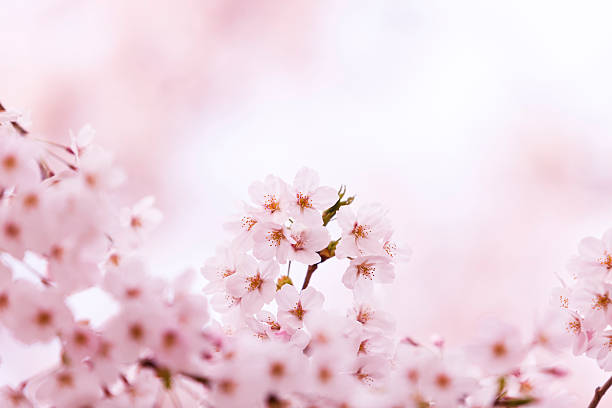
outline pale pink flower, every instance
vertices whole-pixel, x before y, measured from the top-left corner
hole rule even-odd
[[[434,358],[424,367],[420,384],[423,394],[427,396],[434,402],[436,407],[445,408],[456,408],[464,398],[475,389],[477,384],[475,380],[467,376],[463,367],[450,361],[445,361],[440,358]]]
[[[79,163],[81,157],[92,145],[93,140],[95,137],[95,131],[91,125],[85,124],[79,131],[76,136],[72,131],[69,131],[70,141],[70,151],[75,157],[77,163]]]
[[[293,347],[289,344],[277,343],[268,342],[260,345],[260,351],[262,354],[262,378],[257,380],[268,384],[268,391],[279,393],[288,390],[295,389],[299,389],[301,380],[308,367],[308,362],[306,356],[300,350]]]
[[[572,337],[568,332],[566,327],[567,323],[562,314],[557,310],[549,309],[537,320],[533,338],[533,344],[554,353],[558,353],[567,349],[572,342]]]
[[[156,360],[159,364],[168,368],[174,371],[189,370],[191,367],[194,348],[194,343],[195,337],[193,334],[181,327],[170,319],[165,319],[165,321],[160,322],[158,327],[153,332],[153,336],[150,344]]]
[[[368,386],[381,386],[378,384],[387,378],[391,369],[391,364],[389,359],[382,355],[375,355],[372,354],[368,355],[361,355],[353,361],[352,373],[357,380]]]
[[[92,372],[81,365],[75,365],[77,366],[65,367],[58,371],[53,373],[46,378],[36,390],[36,399],[41,402],[53,403],[53,406],[71,408],[77,408],[85,406],[94,406],[102,397],[102,390],[97,378]]]
[[[15,338],[26,344],[31,344],[37,342],[48,342],[61,333],[70,329],[73,319],[70,311],[65,304],[62,295],[54,288],[40,288],[29,282],[21,280],[15,282],[10,290],[10,297],[15,303],[15,307],[11,308],[11,313],[7,318],[6,324],[10,329]]]
[[[589,348],[585,353],[590,357],[596,359],[599,366],[605,371],[612,371],[612,330],[608,329],[597,333],[591,341]]]
[[[609,272],[612,268],[612,229],[608,229],[603,235],[601,239],[590,237],[585,238],[581,240],[578,246],[579,255],[573,258],[568,264],[568,269],[579,277],[587,279],[602,279],[608,276]]]
[[[41,181],[40,171],[37,162],[38,151],[29,139],[4,131],[0,127],[0,189],[8,189],[14,187],[18,190],[31,187]]]
[[[22,389],[14,389],[8,386],[0,387],[0,406],[8,408],[35,408],[31,401],[27,398]]]
[[[588,327],[585,321],[578,313],[568,310],[564,310],[562,315],[565,328],[572,339],[572,350],[575,355],[579,355],[585,352],[589,346],[589,343],[596,331]]]
[[[263,220],[270,221],[283,224],[288,219],[287,210],[288,204],[287,199],[288,189],[286,183],[278,177],[268,175],[263,182],[259,181],[254,182],[249,188],[249,194],[253,203],[257,206],[254,215]]]
[[[304,319],[304,325],[310,334],[309,351],[315,351],[321,348],[326,348],[331,347],[340,343],[350,350],[354,345],[349,336],[354,327],[346,318],[323,310],[319,310],[308,314]]]
[[[290,237],[289,240],[290,244],[288,256],[288,259],[302,263],[307,265],[311,265],[320,262],[321,258],[317,252],[327,247],[330,241],[330,235],[326,228],[321,227],[303,228],[294,225],[288,232]]]
[[[278,318],[282,325],[286,325],[295,329],[302,327],[305,316],[310,313],[321,309],[324,301],[324,295],[312,287],[305,288],[300,294],[293,285],[284,285],[276,295],[276,299],[278,306]]]
[[[163,280],[152,277],[148,274],[144,261],[137,257],[129,257],[120,259],[118,267],[113,264],[107,266],[107,270],[102,287],[119,301],[123,303],[141,303],[153,299],[159,299],[162,295],[165,284]]]
[[[128,245],[135,246],[141,243],[148,234],[157,227],[162,220],[163,216],[160,210],[154,207],[155,199],[151,196],[147,196],[140,200],[130,208],[123,208],[120,213],[120,224],[124,229],[125,239]]]
[[[387,313],[374,306],[369,300],[357,299],[356,304],[348,311],[348,318],[364,330],[368,332],[376,333],[391,334],[395,329],[395,323],[392,317]]]
[[[319,177],[316,171],[305,167],[298,171],[296,175],[290,192],[289,207],[288,212],[294,220],[309,226],[321,226],[323,221],[321,212],[332,206],[338,199],[338,193],[334,188],[323,186],[319,186]]]
[[[78,363],[82,361],[86,358],[91,357],[96,353],[99,347],[99,339],[96,333],[91,329],[87,323],[83,322],[78,322],[74,324],[72,328],[62,333],[63,346],[66,354],[70,360]]]
[[[359,290],[366,292],[370,292],[373,287],[373,280],[382,283],[391,283],[395,277],[394,268],[387,257],[379,256],[359,256],[351,260],[351,261],[342,278],[342,281],[347,288]]]
[[[257,261],[251,256],[246,254],[233,245],[228,247],[221,247],[217,249],[215,256],[208,259],[201,270],[202,274],[209,282],[205,289],[205,293],[213,293],[225,290],[225,283],[227,278],[238,272],[248,274],[252,274],[257,268]]]
[[[104,331],[105,335],[113,342],[114,348],[114,352],[118,359],[123,362],[132,362],[136,360],[145,349],[152,346],[158,337],[160,331],[160,327],[163,323],[166,316],[162,311],[159,304],[148,300],[136,303],[136,302],[124,305],[121,312],[117,315],[113,317],[105,324]],[[157,316],[153,320],[151,316]]]
[[[467,348],[468,355],[476,363],[487,373],[496,374],[502,374],[507,373],[519,367],[527,352],[527,347],[522,341],[520,333],[517,328],[494,320],[487,320],[483,324],[476,342],[471,346]]]
[[[388,229],[382,239],[382,255],[388,257],[391,261],[404,263],[409,261],[412,253],[411,249],[407,247],[403,246],[392,240],[393,231],[390,229]]]
[[[288,229],[279,224],[268,222],[257,224],[253,238],[254,240],[253,255],[260,260],[269,260],[275,257],[278,262],[282,264],[286,263],[291,245],[295,242],[290,237]]]
[[[235,217],[236,221],[226,222],[223,227],[233,235],[232,244],[234,246],[242,249],[246,251],[252,248],[254,243],[253,238],[255,227],[261,220],[254,214],[258,211],[255,208],[244,203],[244,209],[243,213]]]
[[[279,273],[280,269],[278,263],[274,261],[264,261],[260,263],[255,271],[241,271],[234,274],[227,279],[227,287],[228,291],[232,296],[241,298],[240,306],[243,311],[248,314],[253,314],[261,310],[264,304],[268,303],[273,300],[276,292],[276,284],[275,280]]]
[[[12,207],[6,206],[0,206],[0,250],[9,254],[18,259],[22,259],[27,247],[26,241],[27,235],[26,223],[24,217],[17,213]]]
[[[336,218],[342,231],[342,237],[336,249],[336,255],[338,258],[351,257],[355,257],[363,255],[380,255],[382,250],[382,239],[387,233],[389,229],[388,223],[385,217],[385,212],[379,205],[369,205],[360,207],[356,215],[349,206],[342,207],[337,213]]]
[[[192,269],[188,269],[173,280],[169,296],[170,298],[169,305],[171,306],[170,313],[173,317],[178,325],[184,330],[189,330],[195,332],[199,332],[210,319],[208,308],[208,298],[198,293],[191,293],[195,286],[196,272]]]
[[[308,380],[313,394],[331,397],[335,400],[342,398],[356,388],[358,380],[353,374],[353,368],[354,358],[350,353],[350,349],[340,344],[333,345],[335,346],[318,349],[310,358],[310,366]]]
[[[594,328],[603,328],[612,322],[612,285],[605,283],[593,283],[595,284],[575,288],[572,293],[570,299],[571,304],[583,315],[588,326]]]
[[[78,175],[82,184],[87,190],[98,192],[107,192],[119,186],[125,180],[125,174],[113,164],[113,157],[110,153],[93,146],[80,157]]]
[[[122,407],[139,408],[147,408],[154,407],[158,397],[162,385],[152,370],[140,370],[135,377],[129,381],[129,384],[125,384],[123,390],[117,395],[108,401],[108,408]]]
[[[252,351],[258,344],[255,340],[249,341],[249,338],[239,338],[226,355],[226,359],[209,367],[210,377],[212,377],[212,389],[210,393],[210,401],[214,406],[232,408],[241,408],[249,406],[256,406],[264,401],[264,397],[267,393],[267,384],[262,381],[254,381],[253,373],[262,372],[263,367],[261,359],[253,358]]]

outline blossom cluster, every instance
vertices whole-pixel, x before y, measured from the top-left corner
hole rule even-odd
[[[17,122],[18,116],[4,111],[0,104],[0,326],[25,345],[56,342],[62,346],[56,366],[22,382],[18,387],[0,387],[0,407],[126,407],[399,408],[570,407],[574,403],[564,392],[560,380],[566,373],[562,368],[538,363],[536,350],[556,353],[572,338],[564,331],[543,323],[525,339],[515,327],[491,320],[469,346],[450,349],[440,337],[424,343],[397,331],[394,320],[377,302],[375,285],[393,283],[396,274],[404,271],[409,251],[393,241],[393,229],[385,211],[380,205],[365,205],[354,210],[354,197],[346,197],[346,190],[322,186],[315,170],[301,168],[291,184],[273,175],[252,184],[240,218],[226,225],[232,236],[200,270],[208,282],[203,289],[194,287],[196,271],[189,270],[170,282],[152,275],[139,246],[162,217],[149,196],[129,208],[119,208],[116,187],[125,179],[108,153],[93,143],[93,129],[85,127],[65,145],[47,142],[26,132]],[[95,286],[112,296],[118,309],[101,324],[76,319],[69,297]],[[343,275],[338,277],[354,301],[342,312],[325,308],[325,295],[315,288],[316,273],[332,258],[342,265]],[[590,322],[608,321],[603,303],[598,316],[584,316]],[[305,279],[301,285],[294,281],[300,268]],[[585,343],[595,344],[601,336],[589,336]]]
[[[560,320],[567,331],[572,337],[572,350],[575,355],[585,355],[596,360],[600,367],[605,371],[612,371],[612,280],[609,273],[612,268],[612,229],[608,229],[603,235],[601,239],[590,237],[585,238],[578,244],[578,254],[568,262],[567,269],[571,276],[569,280],[561,280],[562,285],[554,290],[551,302],[561,308]]]

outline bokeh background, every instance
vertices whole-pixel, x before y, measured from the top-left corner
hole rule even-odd
[[[73,0],[2,1],[0,5],[0,99],[5,106],[29,113],[32,131],[54,141],[67,142],[69,132],[89,123],[97,130],[97,142],[116,152],[117,160],[129,175],[122,193],[127,203],[153,193],[166,218],[147,245],[154,273],[171,276],[188,266],[199,267],[226,238],[221,224],[239,209],[249,184],[271,172],[290,181],[303,164],[318,170],[324,183],[335,186],[345,183],[360,203],[380,202],[389,207],[398,240],[412,248],[412,261],[398,271],[398,282],[381,290],[384,305],[396,315],[399,333],[423,340],[437,332],[453,347],[470,341],[483,317],[493,315],[518,325],[528,334],[581,237],[600,234],[612,224],[612,5],[606,1],[499,1],[333,0],[329,1],[147,0],[88,2]],[[44,361],[48,347],[19,351],[2,333],[0,347],[15,349],[0,365],[0,380],[14,382],[24,378],[36,361]],[[605,376],[590,359],[559,356],[574,372],[567,385],[586,402]],[[342,310],[351,298],[339,283],[343,264],[330,262],[320,268],[312,284],[327,291],[327,305]],[[104,308],[96,303],[88,309],[94,315]]]

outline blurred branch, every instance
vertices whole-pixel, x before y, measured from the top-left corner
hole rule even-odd
[[[594,396],[592,400],[588,406],[588,408],[593,408],[597,407],[602,398],[610,387],[612,386],[612,377],[611,377],[601,386],[596,388]]]

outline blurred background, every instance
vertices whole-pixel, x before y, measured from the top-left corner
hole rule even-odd
[[[330,1],[152,0],[89,2],[70,0],[4,1],[0,7],[0,99],[5,106],[29,113],[32,131],[54,141],[68,142],[68,132],[89,123],[97,130],[97,142],[113,151],[129,177],[123,193],[127,203],[153,193],[166,218],[147,246],[155,273],[172,276],[188,266],[199,267],[226,238],[221,224],[239,210],[250,183],[272,172],[290,182],[304,164],[319,171],[323,183],[334,186],[346,184],[359,203],[380,202],[389,207],[398,240],[413,249],[412,262],[399,269],[397,282],[380,290],[386,307],[398,318],[398,333],[426,341],[433,332],[445,337],[450,346],[462,345],[474,335],[480,319],[491,314],[520,326],[527,336],[579,240],[586,235],[600,236],[612,223],[612,45],[611,4],[606,1],[488,1],[334,0]],[[606,376],[588,358],[560,357],[574,372],[567,385],[586,401]],[[328,262],[317,271],[312,284],[327,291],[327,305],[342,311],[350,302],[349,292],[340,285],[343,264]],[[14,354],[0,366],[0,378],[14,380],[25,376],[29,359],[45,354],[43,348]],[[1,337],[0,347],[12,347]]]

